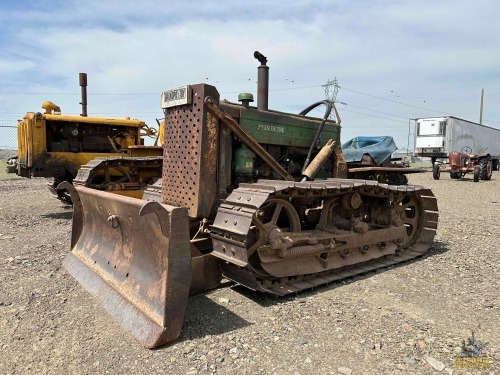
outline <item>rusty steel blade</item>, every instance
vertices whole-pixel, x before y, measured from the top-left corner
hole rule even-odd
[[[191,269],[191,255],[189,237],[188,210],[183,207],[175,207],[77,186],[72,193],[73,200],[78,195],[73,213],[72,250],[65,259],[63,263],[68,272],[91,293],[99,297],[106,310],[118,320],[120,324],[147,348],[153,348],[175,340],[180,335],[192,278]]]

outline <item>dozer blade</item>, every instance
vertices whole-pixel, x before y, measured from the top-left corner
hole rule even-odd
[[[180,335],[192,278],[188,215],[187,208],[164,205],[157,202],[150,202],[78,186],[70,190],[74,206],[72,236],[72,250],[62,262],[71,275],[90,292],[100,298],[106,310],[117,319],[122,326],[147,348],[153,348],[175,340]]]

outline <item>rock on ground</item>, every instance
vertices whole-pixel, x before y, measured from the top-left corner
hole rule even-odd
[[[103,310],[98,301],[93,298],[62,268],[61,263],[70,246],[71,211],[49,195],[43,179],[0,181],[0,374],[134,373],[203,374],[329,374],[404,373],[428,374],[445,366],[450,370],[464,340],[474,331],[475,337],[485,345],[483,352],[495,367],[498,362],[500,316],[498,295],[500,193],[500,172],[494,172],[492,180],[475,183],[468,177],[462,181],[451,180],[447,175],[435,182],[430,173],[410,176],[411,183],[430,186],[439,200],[440,220],[434,246],[426,256],[409,262],[281,299],[255,293],[229,283],[218,289],[189,299],[181,338],[175,342],[153,351],[144,349]],[[454,369],[453,374],[466,374],[467,370]]]

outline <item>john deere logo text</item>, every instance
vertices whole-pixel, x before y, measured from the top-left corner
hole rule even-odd
[[[258,126],[258,130],[266,131],[271,132],[284,133],[284,127],[271,125],[259,124]]]

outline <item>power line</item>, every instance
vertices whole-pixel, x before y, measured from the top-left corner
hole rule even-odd
[[[402,118],[407,120],[410,118],[403,116],[401,116],[396,114],[380,111],[368,108],[357,106],[343,102],[337,102],[340,104],[351,107],[361,109],[367,110],[375,112],[392,116]]]
[[[386,101],[409,107],[415,108],[447,115],[450,115],[450,112],[444,112],[439,110],[422,107],[409,104],[390,99],[374,95],[351,89],[341,86],[340,88],[344,89],[344,90],[367,96]],[[476,120],[472,117],[460,115],[456,115],[456,117],[460,117],[462,118]],[[486,121],[494,123],[500,123],[500,121],[486,120],[487,119],[483,120]]]
[[[364,115],[365,116],[377,118],[400,123],[406,124],[409,122],[405,121],[402,121],[374,115],[361,112],[354,111],[344,108],[342,108],[342,112],[343,111]],[[314,108],[314,112],[322,113],[319,108]],[[393,116],[397,116],[398,115],[395,115],[388,113],[378,111],[376,112],[388,114]],[[349,104],[342,102],[337,102],[337,103],[348,106],[347,105]],[[372,110],[366,108],[360,107],[356,107],[361,109]],[[399,117],[403,118],[407,120],[409,118],[401,116],[398,116]]]
[[[322,87],[326,90],[332,90],[327,87],[328,85],[332,86],[335,82],[337,92],[335,92],[335,99],[339,88],[344,90],[386,101],[405,106],[417,109],[420,109],[432,112],[443,114],[448,116],[453,115],[448,112],[438,110],[409,104],[390,99],[367,93],[357,90],[347,88],[343,86],[339,86],[336,78],[334,78],[334,81],[327,80],[327,84],[319,86],[307,86],[292,88],[288,88],[272,89],[269,91],[283,91],[301,89],[317,88]],[[454,114],[456,117],[460,117],[466,119],[470,119],[475,121],[475,118],[467,116],[459,115]],[[408,119],[409,117],[402,116],[388,113],[385,113],[393,116]],[[500,121],[496,121],[484,119],[485,122],[496,123],[500,123]],[[376,110],[367,109],[375,112],[384,113]],[[238,93],[237,91],[235,92],[225,92],[228,93]],[[349,106],[355,107],[353,104]]]
[[[354,113],[367,116],[386,120],[395,122],[402,123],[407,125],[408,124],[407,120],[406,122],[404,121],[393,119],[388,118],[380,116],[368,114],[361,112],[354,111],[344,108],[341,110]]]
[[[351,107],[379,113],[408,120],[410,118],[403,116],[387,112],[376,110],[369,108],[354,105],[344,102],[339,101],[335,101],[336,103]],[[371,115],[369,114],[357,112],[350,110],[349,110],[344,107],[343,106],[342,111],[347,111],[349,112],[362,114],[366,116],[370,116],[383,119],[387,119],[384,117]],[[290,108],[299,107],[299,105],[292,105],[294,106],[289,106],[285,108]],[[398,121],[399,122],[407,124],[406,123],[408,122]],[[321,112],[316,108],[315,111],[317,112]],[[394,119],[388,119],[388,120],[394,121]]]
[[[362,95],[389,102],[412,108],[433,112],[446,115],[454,115],[448,112],[414,105],[375,95],[361,91],[348,88],[343,86],[339,86],[337,82],[336,89],[341,88],[341,89]],[[80,93],[56,92],[7,92],[0,92],[0,94],[17,95],[56,95],[77,96],[81,95]],[[95,96],[156,96],[160,93],[101,93],[97,92],[90,95]],[[286,91],[307,89],[316,88],[324,88],[328,85],[328,81],[326,85],[316,85],[280,88],[271,89],[268,91]],[[222,91],[221,94],[229,94],[242,93],[241,89],[240,91]],[[459,115],[455,114],[455,116],[475,121],[475,118],[468,116]],[[483,122],[496,123],[500,123],[500,121],[496,121],[484,119]],[[390,114],[391,116],[406,118],[398,115]],[[381,112],[376,110],[371,110],[375,112]],[[257,91],[254,89],[249,91]],[[336,77],[335,80],[331,83],[335,83]],[[356,106],[350,105],[350,106],[354,107]]]

